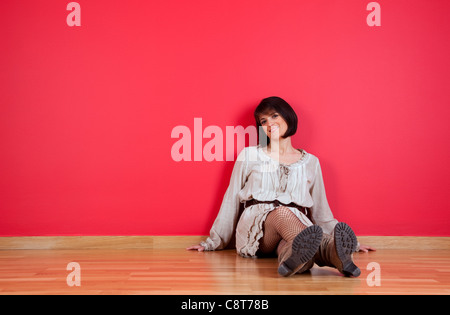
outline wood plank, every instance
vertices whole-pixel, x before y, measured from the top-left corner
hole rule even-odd
[[[278,263],[276,258],[249,259],[238,256],[234,250],[228,250],[203,253],[171,248],[173,249],[117,249],[37,250],[0,250],[0,295],[11,294],[184,294],[243,294],[247,295],[262,294],[450,294],[450,250],[415,250],[409,249],[389,250],[381,249],[371,253],[359,253],[354,255],[355,262],[362,271],[360,278],[344,278],[335,268],[314,266],[310,272],[286,278],[279,276],[277,272]],[[77,261],[81,268],[81,287],[71,287],[67,285],[66,278],[70,271],[66,270],[67,263]],[[377,287],[368,286],[371,270],[366,267],[372,262],[377,262],[380,266],[381,285]]]

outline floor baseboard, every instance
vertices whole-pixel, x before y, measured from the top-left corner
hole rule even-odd
[[[62,249],[152,249],[175,248],[185,248],[197,244],[201,241],[206,239],[206,236],[30,236],[25,237],[0,237],[0,250],[25,250]],[[450,237],[427,237],[405,236],[359,236],[358,239],[361,244],[371,246],[377,249],[423,249],[450,250]]]
[[[205,236],[27,236],[23,237],[0,237],[0,250],[30,249],[142,249],[179,248],[186,247],[197,244],[206,238]]]

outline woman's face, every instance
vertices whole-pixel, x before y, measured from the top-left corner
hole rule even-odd
[[[288,126],[286,122],[280,114],[274,111],[272,111],[268,114],[267,114],[260,115],[259,120],[262,127],[267,136],[271,139],[279,139],[280,136],[285,134],[287,130]]]

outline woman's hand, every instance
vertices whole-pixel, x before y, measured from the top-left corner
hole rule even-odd
[[[206,248],[200,245],[195,245],[187,248],[185,249],[187,250],[196,250],[200,252],[203,252],[205,249]]]
[[[366,253],[370,251],[376,251],[376,249],[369,246],[363,245],[361,243],[359,250],[359,252],[364,252]]]

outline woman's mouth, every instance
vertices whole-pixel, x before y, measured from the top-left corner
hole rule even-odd
[[[278,130],[279,127],[278,126],[274,126],[272,127],[271,127],[269,131],[272,132]]]

